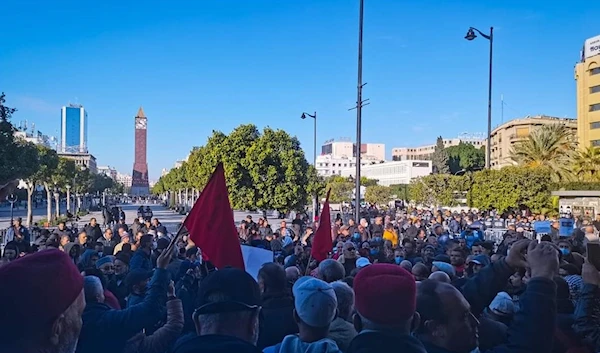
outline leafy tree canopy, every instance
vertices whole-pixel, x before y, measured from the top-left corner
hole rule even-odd
[[[443,139],[440,135],[437,140],[435,149],[432,155],[432,168],[434,174],[446,174],[450,172],[449,163],[449,158],[448,153],[444,146]]]
[[[485,151],[470,144],[461,142],[457,145],[446,148],[449,158],[449,163],[448,163],[451,175],[461,171],[469,172],[483,169],[485,165]]]

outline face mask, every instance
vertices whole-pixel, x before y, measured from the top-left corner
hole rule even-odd
[[[352,237],[354,241],[355,240],[359,240],[361,237],[359,233],[354,233]]]
[[[567,248],[562,248],[560,249],[562,254],[564,255],[568,255],[570,254],[570,250]]]
[[[153,247],[153,250],[156,250],[157,248],[157,243],[155,240],[153,243],[152,249]]]
[[[378,255],[379,251],[379,249],[371,249],[370,252],[371,255]]]
[[[395,258],[395,263],[399,265],[404,259],[403,258],[403,257],[398,256],[396,257]]]

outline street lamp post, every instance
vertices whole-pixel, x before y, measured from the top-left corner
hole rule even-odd
[[[358,63],[357,86],[357,102],[356,100],[357,119],[356,153],[356,164],[355,187],[356,191],[355,196],[355,214],[354,216],[356,224],[360,224],[360,200],[361,202],[360,193],[361,169],[361,146],[362,112],[363,101],[362,98],[362,90],[364,85],[362,81],[362,65],[363,43],[363,26],[364,4],[364,0],[360,0],[359,5],[359,20],[358,53]]]
[[[14,205],[17,201],[17,196],[13,194],[11,194],[6,197],[6,200],[10,203],[11,207],[10,211],[11,225],[12,226],[14,222]]]
[[[302,112],[301,119],[305,119],[308,117],[313,118],[314,123],[313,136],[313,142],[314,146],[313,155],[313,165],[316,172],[317,149],[317,115],[316,110],[313,115],[309,114],[310,113]],[[318,199],[317,201],[318,196],[315,191],[315,193],[313,196],[312,208],[313,210],[313,220],[315,220],[318,215]]]
[[[485,39],[489,40],[489,69],[488,102],[488,117],[487,126],[488,130],[487,132],[486,155],[485,168],[488,169],[490,168],[491,158],[491,137],[492,115],[492,77],[493,41],[493,27],[490,27],[489,35],[484,34],[479,30],[473,27],[470,27],[464,39],[471,41],[477,37],[475,31]]]

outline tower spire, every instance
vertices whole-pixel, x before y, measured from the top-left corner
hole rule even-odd
[[[146,118],[144,111],[142,106],[141,105],[137,113],[136,117],[145,118]]]

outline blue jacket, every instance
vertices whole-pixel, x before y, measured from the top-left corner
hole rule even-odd
[[[148,272],[152,270],[153,268],[151,260],[150,255],[146,254],[142,249],[137,249],[134,253],[130,261],[130,271],[136,269],[142,269],[148,271]]]
[[[149,284],[149,289],[143,302],[124,310],[113,310],[103,303],[88,303],[82,316],[83,323],[76,352],[81,353],[113,353],[122,352],[126,342],[145,327],[150,327],[160,320],[166,301],[166,294],[169,278],[168,270],[157,268]]]

